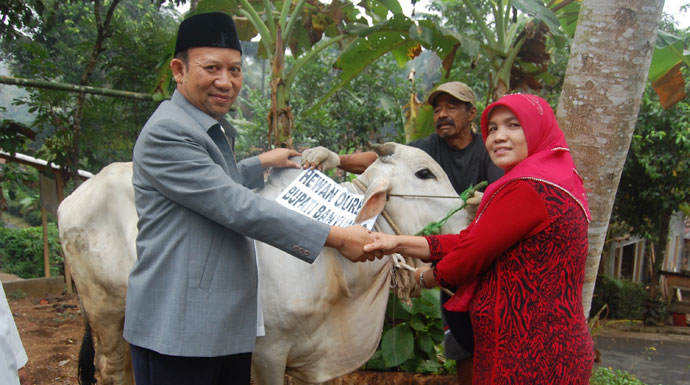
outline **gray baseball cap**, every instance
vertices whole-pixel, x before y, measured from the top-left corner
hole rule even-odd
[[[461,101],[465,102],[469,102],[473,106],[475,106],[475,95],[471,88],[464,83],[456,81],[440,84],[427,98],[427,103],[433,106],[436,97],[442,93],[446,93]]]

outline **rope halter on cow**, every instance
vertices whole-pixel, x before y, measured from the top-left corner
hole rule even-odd
[[[403,301],[409,301],[409,298],[418,297],[421,289],[416,281],[408,276],[410,275],[401,275],[401,279],[397,278],[398,269],[404,269],[414,273],[417,269],[406,262],[406,258],[396,252],[390,255],[393,266],[391,273],[391,287],[399,298]],[[439,221],[433,222],[428,224],[415,235],[436,235],[441,234],[441,230],[450,217],[466,207],[466,202],[469,197],[473,196],[475,192],[489,184],[485,181],[473,186],[471,186],[458,196],[442,196],[428,195],[406,194],[387,194],[387,196],[422,198],[445,198],[462,199],[462,204],[458,207],[453,209],[443,218]],[[396,235],[404,235],[396,223],[384,208],[380,215],[385,219]],[[367,191],[367,186],[358,179],[354,179],[352,182],[356,189],[360,189],[363,194]],[[445,288],[440,289],[452,296],[453,292]],[[375,223],[376,231],[381,232],[380,227]]]

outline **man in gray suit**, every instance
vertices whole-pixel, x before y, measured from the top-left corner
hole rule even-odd
[[[373,255],[363,253],[362,246],[371,241],[368,231],[360,226],[340,228],[319,223],[260,197],[251,190],[263,186],[263,170],[267,167],[300,167],[287,157],[300,154],[293,150],[278,149],[235,163],[233,148],[236,131],[223,117],[237,98],[242,85],[241,48],[232,18],[222,12],[194,15],[181,23],[171,67],[177,86],[171,100],[163,102],[146,123],[134,147],[133,160],[135,203],[139,219],[136,245],[138,258],[130,274],[127,295],[124,337],[130,343],[136,383],[141,384],[249,384],[251,356],[257,335],[263,333],[257,293],[258,284],[257,263],[252,239],[260,240],[311,264],[324,246],[334,247],[352,261],[374,259]]]

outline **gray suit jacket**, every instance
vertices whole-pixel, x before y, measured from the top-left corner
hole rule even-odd
[[[263,186],[263,171],[257,156],[238,163],[226,160],[206,130],[219,122],[195,107],[176,91],[171,100],[162,103],[144,126],[134,148],[133,160],[135,203],[139,218],[136,244],[138,259],[130,274],[127,296],[124,337],[130,343],[165,354],[183,356],[219,356],[253,351],[256,337],[257,297],[257,267],[251,238],[262,241],[311,263],[323,247],[329,231],[329,226],[316,222],[257,195],[249,189]],[[227,133],[234,135],[234,129],[224,120],[220,120]]]

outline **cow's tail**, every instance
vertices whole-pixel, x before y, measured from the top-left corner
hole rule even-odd
[[[85,329],[79,354],[78,371],[79,383],[82,385],[91,385],[96,383],[95,376],[95,364],[94,366],[95,353],[92,333],[89,321],[86,313],[82,311],[85,325]]]

